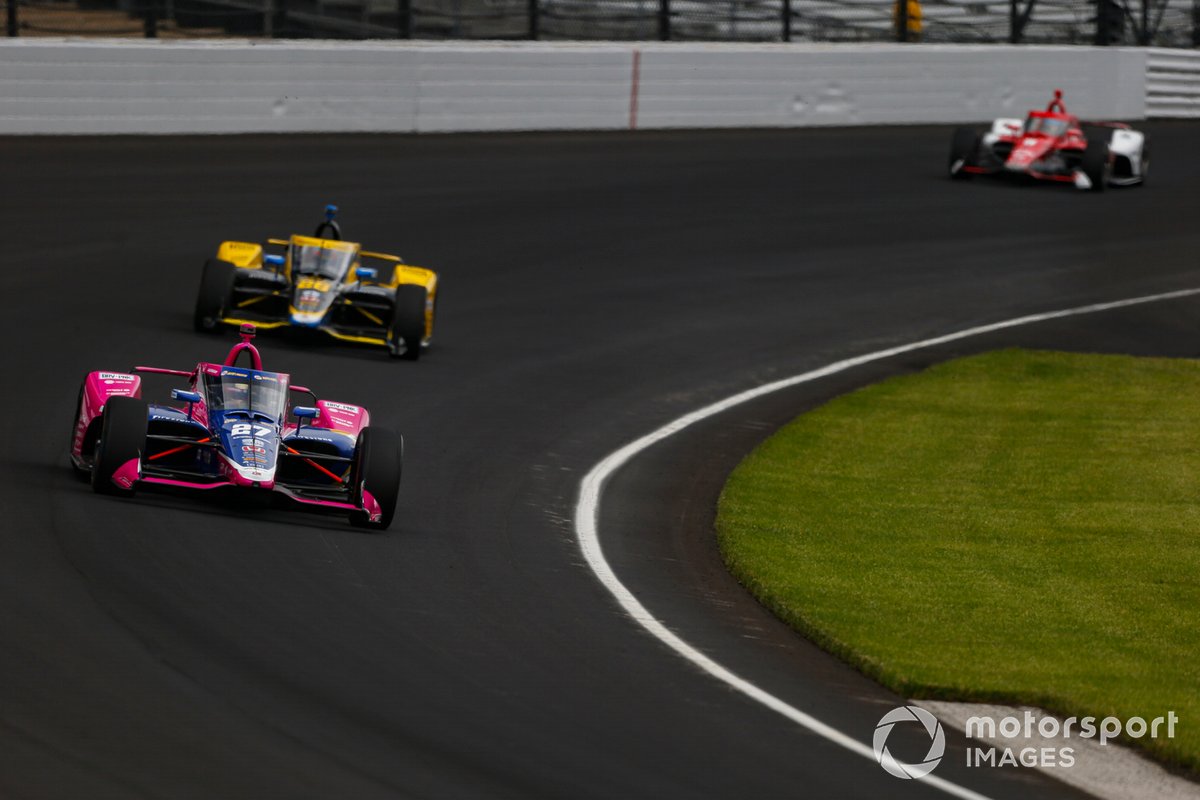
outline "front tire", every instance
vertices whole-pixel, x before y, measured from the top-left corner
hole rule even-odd
[[[75,408],[75,415],[73,419],[68,447],[68,457],[73,470],[77,477],[86,480],[89,476],[88,471],[76,462],[74,456],[74,448],[79,422],[82,414],[86,379],[86,375],[84,380],[81,384]],[[81,452],[80,459],[85,458],[85,453]],[[83,446],[87,444],[85,439]]]
[[[215,259],[211,259],[205,262],[194,311],[194,326],[197,332],[213,333],[220,331],[220,322],[232,292],[236,267],[231,263]]]
[[[91,478],[93,490],[97,493],[131,497],[135,491],[134,486],[123,488],[116,485],[112,480],[115,473],[130,460],[140,458],[145,444],[148,425],[148,405],[144,399],[119,396],[109,399],[105,405],[99,439],[97,440]]]
[[[1100,192],[1106,190],[1111,174],[1111,156],[1108,141],[1100,139],[1089,139],[1081,163],[1080,167],[1091,183],[1091,191]]]
[[[968,179],[972,174],[963,168],[976,165],[980,143],[980,135],[971,128],[958,128],[954,133],[948,161],[948,169],[952,178],[959,179]]]
[[[381,514],[379,521],[375,522],[370,520],[365,510],[353,513],[350,518],[352,525],[381,531],[388,528],[395,514],[401,477],[403,450],[403,439],[388,428],[367,427],[360,432],[351,473],[351,488],[354,505],[364,509],[364,491],[368,491],[379,505]]]
[[[421,346],[425,333],[425,313],[427,294],[425,287],[409,284],[401,284],[396,290],[392,321],[389,330],[389,352],[394,357],[414,361],[420,358]]]

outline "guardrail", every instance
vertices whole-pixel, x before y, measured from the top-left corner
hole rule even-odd
[[[1084,118],[1139,119],[1147,115],[1147,54],[1171,68],[1172,98],[1195,97],[1196,62],[1141,49],[1050,46],[864,44],[860,45],[497,43],[134,41],[17,39],[0,41],[0,134],[321,132],[403,132],[718,127],[770,127],[973,122],[1044,105],[1052,88],[1063,88],[1069,108]],[[1183,103],[1155,99],[1153,112]]]
[[[1200,52],[1185,50],[1171,50],[1155,48],[1147,50],[1146,111],[1148,116],[1167,118],[1200,118]]]

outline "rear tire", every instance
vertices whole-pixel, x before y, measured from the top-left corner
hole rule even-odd
[[[220,320],[224,315],[225,307],[231,295],[236,267],[231,263],[215,259],[211,259],[205,262],[194,311],[194,327],[199,332],[212,333],[220,331]]]
[[[962,167],[975,166],[977,159],[980,142],[980,136],[975,130],[968,128],[957,128],[953,136],[948,163],[948,168],[953,179],[968,179],[972,174],[960,168],[957,172],[953,171],[955,164],[962,161]]]
[[[388,529],[395,514],[402,469],[403,439],[388,428],[366,427],[360,433],[355,451],[351,477],[352,502],[359,508],[363,508],[363,491],[368,489],[380,507],[381,517],[378,522],[371,522],[364,511],[353,513],[350,518],[352,526],[380,530]]]
[[[1091,182],[1091,191],[1100,192],[1106,190],[1111,171],[1111,155],[1107,139],[1094,138],[1089,140],[1081,162],[1081,169]]]
[[[401,284],[396,290],[392,322],[389,328],[389,352],[394,357],[414,361],[420,358],[422,341],[425,335],[425,311],[427,296],[427,291],[424,287],[410,284]],[[400,345],[401,338],[405,344]],[[401,353],[400,346],[405,347]]]
[[[148,425],[148,405],[146,401],[138,398],[118,396],[109,399],[105,405],[100,434],[96,444],[95,455],[91,478],[93,490],[97,493],[132,497],[136,488],[123,489],[115,485],[112,480],[114,473],[130,460],[140,458],[145,444]]]

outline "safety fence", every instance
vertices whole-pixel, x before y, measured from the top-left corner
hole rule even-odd
[[[1040,43],[1196,47],[1200,42],[1200,0],[864,0],[0,0],[5,5],[8,35],[142,35],[150,37],[236,35],[275,38],[346,38],[495,39],[646,41],[914,41],[936,43]]]

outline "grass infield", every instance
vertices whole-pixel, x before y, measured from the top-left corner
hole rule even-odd
[[[814,641],[904,696],[1035,704],[1063,714],[1153,718],[1174,710],[1180,718],[1175,737],[1135,742],[1163,760],[1200,771],[1200,361],[1006,350],[950,362],[853,392],[797,419],[755,450],[732,474],[719,503],[717,526],[722,553],[734,574],[770,609]]]

